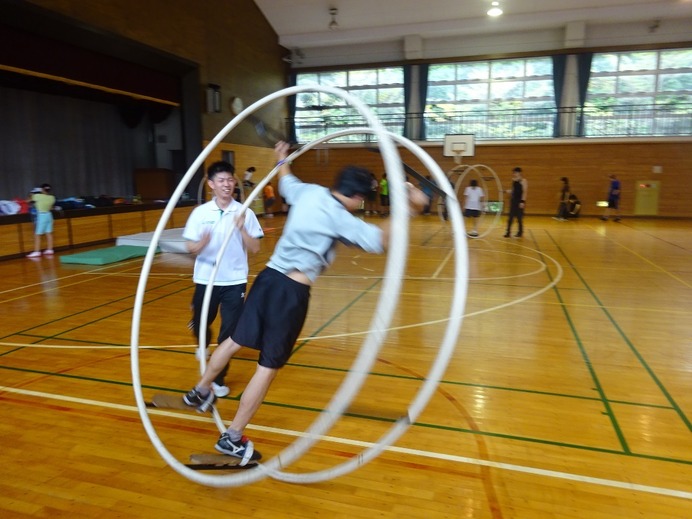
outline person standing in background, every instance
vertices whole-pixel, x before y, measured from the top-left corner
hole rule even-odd
[[[36,258],[41,256],[41,236],[46,235],[46,248],[43,254],[50,255],[54,255],[53,244],[53,220],[52,210],[55,204],[56,200],[55,196],[51,194],[52,186],[47,183],[41,184],[41,192],[31,194],[31,201],[35,204],[36,212],[36,219],[34,239],[34,251],[27,255],[28,258]]]
[[[274,216],[272,208],[276,200],[275,196],[275,192],[273,187],[271,183],[267,183],[263,191],[263,195],[265,211],[264,216],[270,218]]]
[[[379,183],[374,173],[371,173],[371,188],[367,195],[365,202],[365,215],[373,215],[377,214],[377,199]]]
[[[484,197],[484,192],[482,188],[478,186],[478,183],[476,179],[472,179],[469,186],[465,187],[464,194],[465,199],[464,208],[464,216],[473,220],[473,229],[468,231],[468,235],[474,237],[478,237],[478,220],[482,212],[482,201]]]
[[[421,182],[419,186],[421,190],[428,198],[428,202],[425,206],[423,210],[423,215],[429,215],[434,198],[435,194],[432,186],[434,183],[432,178],[429,174],[425,177],[428,183]]]
[[[385,217],[389,215],[389,205],[390,207],[389,195],[388,182],[386,173],[383,173],[382,179],[381,179],[379,184],[380,202],[380,216]]]
[[[516,217],[518,224],[518,230],[514,237],[519,238],[523,236],[523,219],[526,202],[528,183],[522,174],[522,167],[514,167],[512,174],[512,189],[507,191],[510,195],[510,206],[509,217],[506,232],[504,237],[510,237],[511,233],[511,227]]]
[[[601,219],[604,221],[608,220],[612,209],[615,215],[614,221],[617,222],[621,221],[619,205],[621,190],[621,186],[620,182],[614,174],[609,176],[610,181],[608,193],[608,204]]]
[[[244,173],[243,180],[243,186],[246,187],[254,187],[255,183],[252,180],[252,178],[256,169],[254,166],[250,166]]]

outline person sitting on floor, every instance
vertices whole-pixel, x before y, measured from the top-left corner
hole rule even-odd
[[[579,215],[581,208],[581,203],[578,198],[575,194],[570,194],[567,205],[567,213],[566,215],[568,219],[576,218],[580,216]]]

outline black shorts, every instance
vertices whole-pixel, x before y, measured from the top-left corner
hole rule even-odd
[[[286,364],[292,352],[294,344],[301,332],[307,315],[310,292],[310,286],[302,284],[273,269],[267,267],[258,275],[249,292],[240,318],[231,339],[239,345],[260,351],[258,364],[268,368],[280,368]]]
[[[480,217],[481,213],[481,211],[480,210],[470,209],[465,209],[464,212],[464,216],[469,218],[471,217],[476,218]]]
[[[611,208],[618,209],[619,207],[619,197],[615,196],[610,196],[608,200],[608,207]]]

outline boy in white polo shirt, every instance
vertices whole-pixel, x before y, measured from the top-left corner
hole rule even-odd
[[[212,200],[194,209],[187,222],[183,234],[189,252],[196,255],[193,278],[195,289],[192,302],[193,312],[191,327],[195,337],[199,338],[201,314],[205,292],[218,254],[229,230],[242,206],[233,196],[237,181],[234,175],[234,168],[229,162],[219,161],[209,166],[207,173],[207,184],[214,194]],[[207,347],[211,339],[211,326],[220,308],[221,324],[217,342],[221,342],[232,334],[240,316],[246,292],[248,271],[247,252],[258,253],[263,232],[255,214],[248,209],[236,222],[239,230],[233,233],[222,258],[214,281],[207,319],[206,341]],[[230,392],[224,383],[228,365],[216,377],[212,386],[216,396],[225,396]]]

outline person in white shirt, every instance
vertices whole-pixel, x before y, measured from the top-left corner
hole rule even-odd
[[[318,277],[334,260],[338,243],[343,243],[373,253],[383,253],[389,241],[390,222],[386,221],[380,226],[369,224],[351,214],[359,209],[371,188],[371,171],[349,165],[338,173],[331,188],[301,182],[291,171],[287,160],[289,145],[280,141],[274,148],[279,167],[279,192],[291,206],[282,234],[266,267],[255,279],[237,327],[232,336],[219,345],[210,359],[206,372],[192,390],[183,397],[185,404],[203,412],[209,409],[216,399],[209,386],[216,373],[243,347],[259,350],[259,357],[255,372],[242,394],[237,412],[227,430],[221,436],[215,446],[216,451],[240,458],[240,466],[261,457],[251,440],[244,436],[244,430],[262,403],[279,370],[288,362],[307,316],[311,287]],[[407,183],[409,203],[412,214],[419,213],[428,201],[424,193]]]
[[[242,207],[233,197],[237,181],[234,175],[234,167],[228,162],[220,161],[208,166],[207,183],[214,196],[212,200],[195,208],[188,219],[183,234],[188,252],[196,255],[193,278],[195,289],[192,302],[193,315],[190,325],[195,337],[199,338],[201,314],[205,292],[218,254],[230,227],[235,224],[238,230],[234,231],[222,258],[214,281],[208,313],[206,336],[206,343],[208,347],[211,339],[211,325],[221,309],[221,323],[217,343],[221,343],[233,333],[241,313],[247,287],[248,267],[247,252],[256,253],[259,249],[263,231],[255,214],[248,209],[243,215],[238,214]],[[225,396],[230,392],[224,381],[228,364],[216,377],[212,386],[216,396]]]
[[[465,187],[464,194],[465,199],[464,208],[464,216],[472,219],[473,225],[473,229],[468,232],[469,236],[478,237],[478,221],[482,211],[482,202],[485,195],[483,189],[478,186],[477,180],[472,179],[469,186]]]
[[[246,187],[254,187],[255,183],[252,180],[254,174],[256,170],[255,166],[251,166],[244,172],[243,181],[243,186]]]

